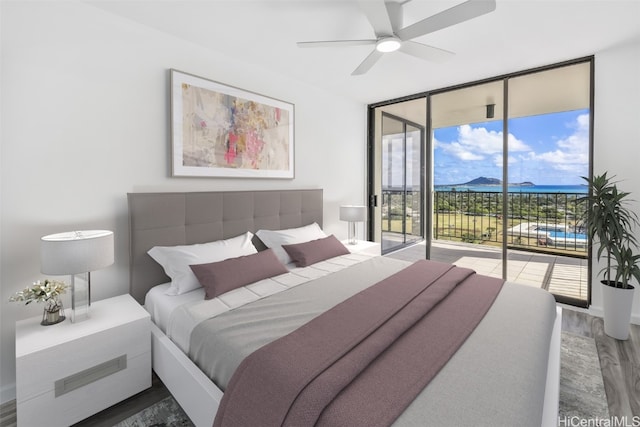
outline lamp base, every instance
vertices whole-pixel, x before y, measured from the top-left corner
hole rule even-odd
[[[355,245],[357,244],[356,231],[356,223],[351,221],[348,224],[348,244],[351,245]]]
[[[88,273],[77,274],[71,275],[71,296],[72,300],[71,313],[71,322],[74,323],[89,319],[89,280]]]

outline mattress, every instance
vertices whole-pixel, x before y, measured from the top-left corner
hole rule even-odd
[[[203,287],[181,295],[166,295],[165,292],[170,288],[170,283],[165,283],[154,287],[146,294],[144,307],[150,313],[151,319],[164,333],[167,333],[167,329],[173,312],[179,307],[183,305],[196,303],[204,300],[205,293]]]
[[[165,295],[166,291],[171,284],[167,283],[155,286],[146,294],[144,306],[149,313],[153,322],[186,354],[188,353],[191,332],[195,326],[204,320],[278,293],[371,259],[376,255],[362,253],[352,253],[323,261],[304,268],[296,267],[293,263],[286,266],[290,273],[259,281],[226,293],[216,298],[209,300],[204,299],[205,293],[203,287],[180,295]]]
[[[510,283],[506,283],[489,312],[463,345],[396,422],[397,425],[424,425],[426,419],[432,425],[540,425],[542,413],[549,345],[555,312],[555,302],[552,296],[543,290]],[[210,319],[204,315],[203,302],[190,301],[173,308],[173,312],[166,318],[170,305],[155,301],[147,306],[165,318],[161,322],[169,326],[189,312],[198,313],[189,317],[199,319],[181,330],[190,336],[183,340],[181,346],[210,378],[223,390],[242,359],[256,349],[290,332],[327,309],[366,287],[405,267],[406,262],[380,257],[360,261],[347,268],[339,262],[324,266],[325,274],[312,269],[305,272],[310,280],[302,281],[288,292],[280,292],[265,296],[216,314]]]

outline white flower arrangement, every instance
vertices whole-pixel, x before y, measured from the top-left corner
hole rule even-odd
[[[61,302],[59,298],[60,295],[66,293],[67,284],[61,281],[48,279],[45,279],[43,282],[39,281],[34,282],[31,287],[27,287],[23,290],[15,293],[9,300],[13,302],[24,301],[26,306],[32,302],[44,302],[46,311],[53,311],[61,308]]]

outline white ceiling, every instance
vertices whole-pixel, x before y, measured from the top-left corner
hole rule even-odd
[[[591,55],[611,47],[640,40],[640,0],[498,0],[494,12],[414,40],[454,52],[455,56],[445,63],[431,63],[397,52],[387,54],[364,76],[350,76],[352,72],[371,51],[371,46],[361,46],[302,49],[296,46],[296,41],[375,38],[369,22],[353,0],[194,0],[156,1],[88,0],[84,2],[198,44],[250,65],[258,66],[365,103],[372,103]],[[460,3],[462,0],[410,0],[404,6],[404,22],[405,26]]]

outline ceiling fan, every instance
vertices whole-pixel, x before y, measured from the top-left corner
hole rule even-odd
[[[406,54],[425,60],[440,62],[454,53],[410,40],[466,21],[488,13],[494,11],[496,7],[496,0],[469,0],[403,28],[402,27],[402,6],[410,0],[401,3],[387,0],[362,0],[357,2],[373,28],[376,38],[361,40],[341,40],[298,42],[297,47],[323,47],[344,46],[375,45],[375,48],[351,74],[360,76],[370,70],[373,66],[384,54],[398,50]]]

